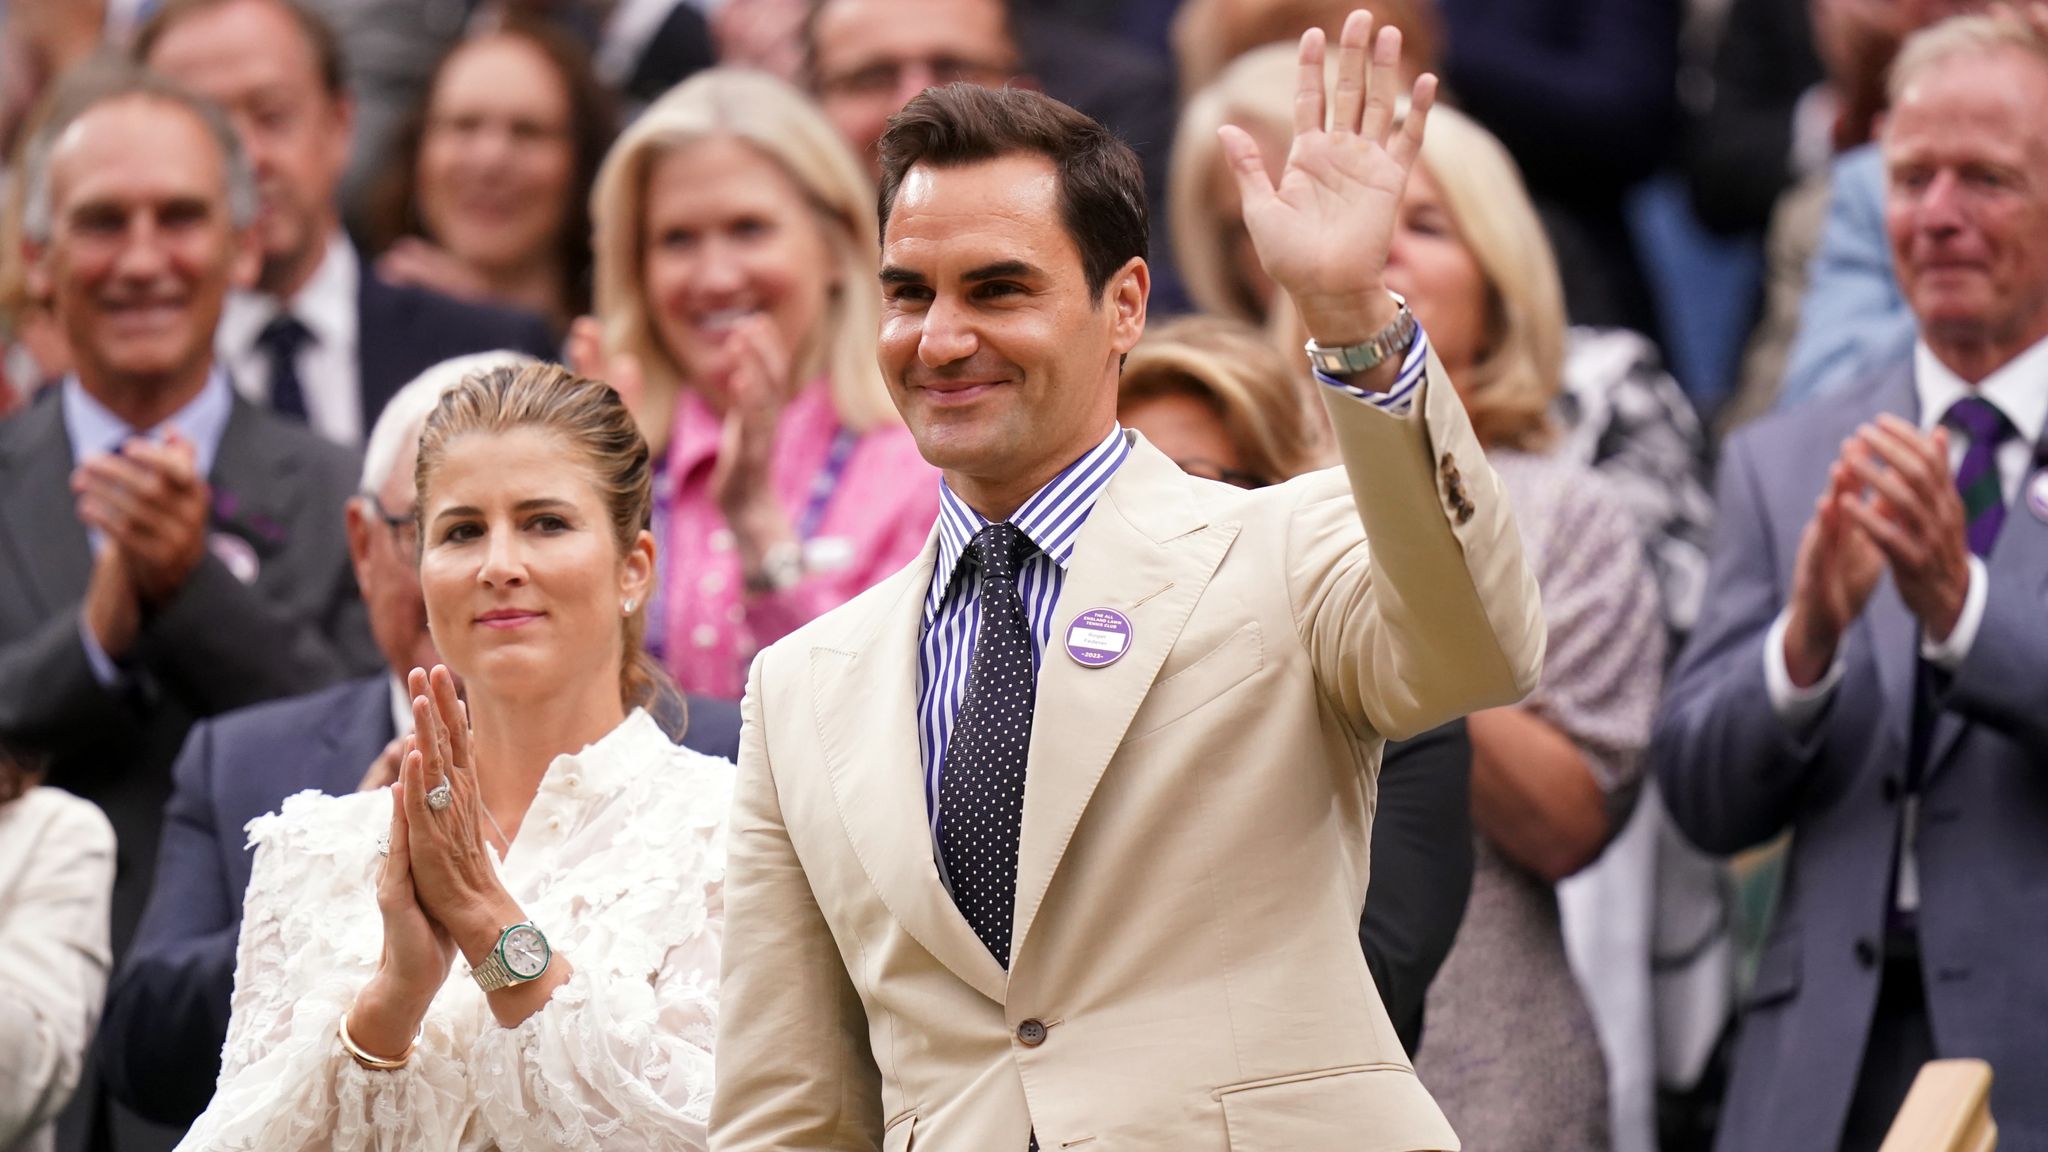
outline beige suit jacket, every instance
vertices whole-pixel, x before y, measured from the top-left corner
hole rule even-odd
[[[1140,438],[1080,532],[1039,674],[1022,823],[1011,968],[1006,974],[958,912],[936,871],[915,724],[920,629],[936,544],[900,573],[762,653],[750,675],[730,845],[713,1150],[828,1149],[1023,1151],[1033,1130],[1042,1149],[1308,1152],[1456,1149],[1456,1136],[1415,1076],[1374,989],[1357,940],[1382,743],[1521,696],[1537,682],[1544,643],[1538,596],[1502,493],[1448,380],[1434,362],[1417,414],[1400,420],[1338,395],[1329,401],[1345,466],[1254,493],[1188,477]],[[1125,612],[1136,635],[1119,662],[1091,670],[1068,657],[1062,639],[1072,617],[1097,606]]]

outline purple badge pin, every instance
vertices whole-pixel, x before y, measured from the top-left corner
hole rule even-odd
[[[2029,510],[2037,520],[2048,523],[2048,470],[2042,470],[2035,473],[2026,485],[2026,500]]]
[[[1069,625],[1066,635],[1066,648],[1072,658],[1085,667],[1098,668],[1114,663],[1128,651],[1133,639],[1133,629],[1129,618],[1119,611],[1108,608],[1093,608],[1080,613]]]

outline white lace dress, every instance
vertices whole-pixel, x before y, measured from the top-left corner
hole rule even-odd
[[[362,1069],[340,1047],[336,1023],[378,966],[383,934],[374,894],[378,835],[390,826],[388,791],[336,797],[307,791],[247,825],[256,853],[240,937],[231,1018],[216,1095],[179,1150],[507,1152],[548,1149],[677,1150],[704,1149],[711,1096],[730,763],[674,746],[646,713],[638,711],[593,746],[554,760],[500,870],[504,885],[575,971],[544,1007],[514,1029],[500,1026],[460,958],[425,1017],[423,1037],[407,1067],[390,1072]]]

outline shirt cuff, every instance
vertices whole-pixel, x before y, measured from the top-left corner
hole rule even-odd
[[[1361,401],[1372,407],[1395,417],[1405,417],[1410,414],[1426,383],[1429,345],[1426,334],[1418,324],[1415,338],[1404,357],[1395,384],[1385,392],[1377,392],[1350,384],[1313,368],[1314,375],[1322,384]]]
[[[1988,596],[1988,580],[1985,566],[1979,557],[1972,555],[1968,558],[1969,578],[1964,605],[1948,637],[1938,644],[1924,637],[1919,648],[1922,658],[1943,671],[1952,674],[1958,670],[1970,652],[1982,622]]]
[[[82,613],[79,622],[79,632],[86,657],[96,682],[104,689],[111,691],[124,690],[128,684],[128,677],[118,664],[103,648]]]
[[[1839,647],[1827,671],[1815,684],[1802,688],[1793,684],[1784,656],[1784,641],[1789,625],[1789,609],[1777,617],[1766,637],[1763,656],[1767,689],[1772,709],[1782,723],[1796,734],[1805,735],[1823,711],[1834,690],[1844,675],[1845,667]]]

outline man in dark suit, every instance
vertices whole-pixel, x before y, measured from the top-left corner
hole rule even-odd
[[[243,826],[304,789],[340,794],[393,776],[399,736],[410,730],[411,713],[402,684],[407,670],[437,663],[417,573],[414,468],[420,430],[439,397],[465,377],[510,357],[484,353],[443,362],[408,385],[389,404],[370,436],[361,485],[345,512],[350,557],[387,670],[373,676],[208,720],[195,726],[175,767],[175,789],[167,809],[158,880],[136,939],[110,990],[98,1051],[102,1072],[115,1098],[154,1121],[183,1127],[197,1117],[212,1096],[227,1028],[242,904],[252,869]],[[691,699],[683,745],[729,759],[738,755],[739,711],[734,703]]]
[[[258,230],[264,257],[254,291],[232,294],[218,332],[217,349],[242,395],[305,421],[328,440],[357,447],[389,399],[403,384],[440,360],[466,353],[508,348],[552,360],[558,349],[544,322],[530,315],[457,301],[426,290],[381,282],[340,229],[337,190],[349,154],[354,114],[337,37],[319,17],[290,0],[171,0],[158,8],[136,39],[139,61],[223,105],[236,125],[258,178],[262,207]]]
[[[1889,185],[1885,211],[1894,267],[1921,330],[1915,350],[1871,371],[1859,387],[1762,421],[1730,442],[1722,462],[1720,513],[1704,614],[1670,683],[1654,751],[1673,817],[1701,846],[1730,853],[1792,831],[1786,886],[1749,995],[1718,1147],[1876,1150],[1921,1063],[1936,1057],[1983,1057],[1996,1070],[1990,1103],[2005,1146],[2048,1148],[2048,1055],[2038,1023],[2048,1015],[2048,935],[2048,718],[2040,683],[2048,662],[2048,484],[2040,438],[2048,409],[2048,38],[2016,22],[1975,15],[1939,24],[1907,41],[1891,81],[1892,110],[1882,141]]]
[[[147,894],[173,759],[193,719],[320,686],[378,666],[334,515],[353,486],[354,458],[292,423],[238,400],[213,359],[212,334],[230,283],[254,273],[254,187],[232,131],[215,108],[161,81],[120,67],[76,74],[59,89],[50,119],[30,148],[23,213],[31,290],[49,300],[77,372],[0,430],[0,740],[47,755],[51,782],[101,804],[120,837],[111,931],[116,957],[124,951]]]

